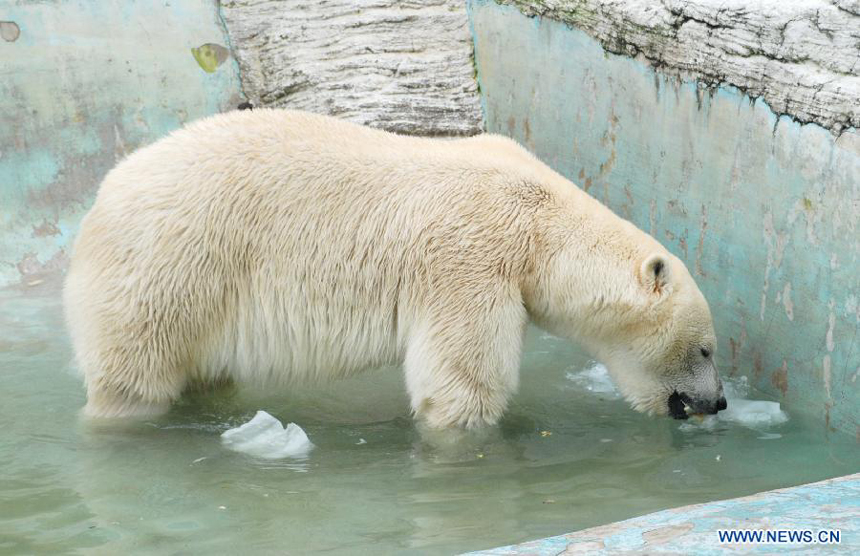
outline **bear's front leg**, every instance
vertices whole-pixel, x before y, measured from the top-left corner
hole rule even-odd
[[[510,296],[506,299],[468,299],[460,303],[434,307],[429,314],[418,322],[410,335],[404,363],[407,389],[410,394],[412,412],[428,426],[437,429],[455,427],[472,428],[496,424],[506,408],[509,398],[517,389],[521,349],[527,316],[519,296]]]

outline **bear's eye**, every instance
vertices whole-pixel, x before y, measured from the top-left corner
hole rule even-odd
[[[706,358],[710,357],[711,353],[711,351],[707,348],[701,348],[700,352],[703,357]]]

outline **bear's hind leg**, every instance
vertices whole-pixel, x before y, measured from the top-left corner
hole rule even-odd
[[[144,418],[156,416],[167,412],[172,402],[179,397],[184,387],[184,374],[170,358],[162,356],[150,347],[132,343],[102,353],[83,363],[87,394],[87,403],[84,409],[84,416],[96,418]]]
[[[82,411],[85,416],[91,418],[145,418],[154,417],[166,413],[169,409],[170,401],[160,401],[146,400],[136,396],[115,393],[107,394],[106,392],[88,388],[87,403]]]

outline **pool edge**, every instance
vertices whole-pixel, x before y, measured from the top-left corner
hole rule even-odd
[[[729,551],[772,553],[776,546],[791,547],[797,552],[819,553],[826,545],[817,543],[720,543],[718,530],[778,530],[811,531],[814,537],[821,530],[840,530],[840,544],[829,545],[844,550],[850,547],[860,548],[860,473],[848,475],[797,486],[766,491],[743,497],[678,507],[565,534],[466,554],[490,556],[569,554],[608,554],[652,552],[669,553],[722,554]]]

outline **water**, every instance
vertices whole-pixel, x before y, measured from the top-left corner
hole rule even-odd
[[[402,378],[396,369],[376,371],[329,387],[273,395],[233,388],[189,395],[164,418],[119,426],[92,426],[78,420],[77,413],[85,400],[81,383],[71,368],[71,351],[63,326],[56,280],[28,288],[0,292],[0,553],[191,553],[240,551],[244,554],[325,551],[332,553],[448,553],[496,546],[570,531],[675,506],[737,496],[859,471],[856,443],[849,435],[825,434],[824,427],[788,407],[789,422],[758,429],[731,422],[698,427],[636,414],[608,388],[569,378],[588,367],[588,360],[567,343],[531,330],[522,369],[521,389],[501,425],[481,439],[469,438],[451,447],[424,441],[410,418]],[[226,449],[219,434],[250,420],[260,408],[284,422],[298,422],[316,446],[306,459],[262,460]]]

